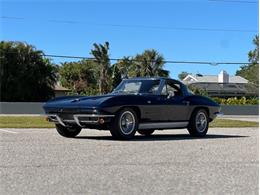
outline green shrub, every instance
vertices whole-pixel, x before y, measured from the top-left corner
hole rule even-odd
[[[202,88],[197,87],[190,85],[187,87],[196,95],[208,96],[208,94],[207,90],[206,90]]]
[[[238,98],[237,97],[225,98],[213,97],[212,99],[218,103],[220,104],[227,105],[258,105],[259,103],[259,98],[255,97],[251,98],[242,97]]]

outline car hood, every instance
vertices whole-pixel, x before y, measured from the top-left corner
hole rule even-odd
[[[80,108],[85,107],[94,108],[99,106],[100,104],[114,96],[114,94],[106,94],[108,95],[92,96],[78,96],[72,97],[74,96],[67,97],[63,97],[54,99],[49,101],[43,106],[45,108],[43,109],[50,108]]]

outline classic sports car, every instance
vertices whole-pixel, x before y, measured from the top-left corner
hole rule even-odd
[[[130,139],[135,135],[136,131],[143,135],[149,136],[156,130],[180,128],[187,128],[191,136],[203,137],[207,134],[209,124],[220,112],[220,107],[217,103],[206,97],[195,95],[190,92],[184,84],[176,80],[165,78],[134,78],[123,80],[112,93],[98,96],[68,96],[55,98],[47,102],[43,107],[47,116],[47,120],[56,124],[56,128],[59,134],[65,137],[74,137],[78,135],[82,128],[109,130],[114,138],[121,139]]]

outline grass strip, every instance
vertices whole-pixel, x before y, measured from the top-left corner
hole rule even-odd
[[[54,128],[55,126],[54,124],[49,122],[45,120],[45,117],[41,116],[1,116],[0,119],[0,128]],[[226,119],[217,119],[210,123],[210,127],[258,127],[260,123],[256,122],[246,121],[242,121]]]

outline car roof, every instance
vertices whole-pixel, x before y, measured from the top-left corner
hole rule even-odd
[[[180,81],[170,78],[164,77],[135,77],[131,78],[127,78],[122,80],[170,80],[175,81],[181,83]]]
[[[150,81],[155,80],[167,80],[172,81],[176,83],[180,84],[182,91],[184,95],[190,95],[189,90],[188,92],[187,86],[184,85],[181,81],[165,77],[133,77],[135,78],[131,78],[123,79],[124,80],[128,80],[132,81],[137,80],[152,80]]]

